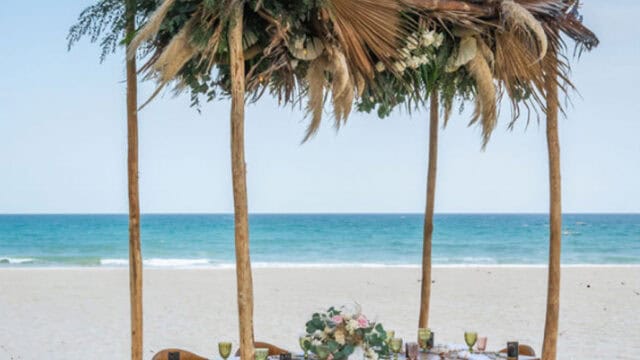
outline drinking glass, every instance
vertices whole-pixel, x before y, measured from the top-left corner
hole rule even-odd
[[[225,360],[230,356],[232,348],[232,343],[230,342],[219,342],[218,344],[218,348],[220,356]]]
[[[394,359],[397,360],[398,358],[398,354],[401,352],[402,348],[403,342],[402,338],[393,338],[390,345],[391,349],[394,353]]]
[[[419,354],[419,350],[420,348],[418,343],[413,342],[411,343],[407,343],[406,345],[406,349],[407,357],[411,360],[417,360]]]
[[[464,335],[465,341],[466,343],[469,347],[469,352],[471,352],[474,350],[472,349],[475,344],[477,340],[477,332],[465,332]]]
[[[478,337],[477,342],[477,348],[480,352],[484,352],[486,349],[487,341],[487,337],[483,337]]]
[[[269,354],[269,349],[267,348],[256,348],[255,351],[255,360],[266,360]]]
[[[427,343],[431,335],[431,333],[430,329],[426,328],[419,328],[418,331],[418,339],[420,347],[423,351],[427,351]]]
[[[310,349],[311,345],[311,340],[310,342],[309,338],[304,335],[301,335],[299,338],[299,342],[300,346],[304,353],[304,358],[307,359],[308,359],[308,353]]]
[[[386,332],[386,342],[390,347],[391,341],[395,336],[395,331],[393,330],[389,330],[387,331]]]
[[[519,343],[516,341],[511,341],[507,343],[507,359],[512,360],[510,359],[517,360],[519,356]]]

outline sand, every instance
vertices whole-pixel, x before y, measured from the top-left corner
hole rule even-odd
[[[127,359],[129,350],[129,308],[127,268],[86,268],[79,269],[0,269],[0,359]],[[407,339],[415,338],[419,300],[419,268],[263,269],[254,269],[256,339],[271,342],[297,352],[297,339],[311,313],[329,306],[358,302],[365,313]],[[465,329],[474,329],[489,338],[489,348],[498,349],[511,339],[532,345],[539,353],[543,334],[546,290],[546,270],[540,267],[482,268],[436,268],[434,275],[431,327],[436,334],[436,342],[461,343]],[[181,347],[209,357],[217,356],[216,341],[231,340],[237,346],[237,324],[234,271],[221,269],[147,269],[144,274],[145,298],[145,357],[150,359],[154,352],[166,347]],[[640,267],[568,267],[563,269],[559,347],[559,359],[640,359]]]

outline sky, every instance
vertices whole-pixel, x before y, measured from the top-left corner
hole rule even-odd
[[[3,5],[0,17],[0,72],[0,213],[127,213],[125,88],[124,62],[122,49],[100,64],[98,46],[84,41],[68,52],[65,39],[69,27],[89,1],[11,1]],[[301,109],[281,108],[268,97],[246,108],[246,149],[250,211],[256,213],[394,213],[423,212],[425,201],[428,137],[428,111],[413,113],[396,112],[388,118],[352,113],[348,125],[336,133],[328,119],[313,141],[300,145],[307,123]],[[573,63],[573,79],[580,92],[574,94],[566,118],[560,120],[563,208],[564,212],[640,212],[640,99],[638,95],[640,52],[640,27],[636,26],[640,3],[630,0],[606,1],[585,1],[583,10],[585,21],[601,38],[601,46]],[[229,102],[223,101],[204,105],[201,114],[190,108],[188,96],[173,97],[169,92],[140,112],[140,180],[141,206],[143,213],[227,213],[233,211],[229,142]],[[506,108],[486,152],[481,151],[480,129],[467,126],[470,113],[455,114],[440,136],[436,213],[542,213],[548,210],[548,172],[544,123],[520,121],[512,132],[507,129],[509,118]],[[141,101],[153,91],[153,83],[141,84]]]

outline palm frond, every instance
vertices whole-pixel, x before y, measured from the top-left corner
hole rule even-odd
[[[328,13],[337,36],[348,59],[352,66],[352,70],[360,73],[371,79],[374,74],[375,63],[372,55],[382,62],[390,67],[394,60],[400,43],[411,31],[411,25],[401,18],[403,8],[398,0],[328,0],[327,5]]]

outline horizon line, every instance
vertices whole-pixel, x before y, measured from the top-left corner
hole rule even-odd
[[[249,212],[249,215],[424,215],[424,212],[306,212]],[[0,212],[0,216],[33,215],[122,215],[129,216],[128,212],[17,212],[13,213],[9,212],[5,213]],[[529,212],[525,211],[503,212],[447,212],[436,212],[435,215],[547,215],[549,212]],[[234,212],[145,212],[140,215],[234,215]],[[576,212],[563,212],[562,215],[640,215],[640,212],[601,212],[580,211]]]

